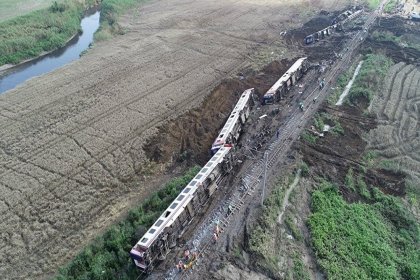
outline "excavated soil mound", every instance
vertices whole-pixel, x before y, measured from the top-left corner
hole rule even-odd
[[[173,121],[160,127],[158,134],[148,141],[144,149],[149,159],[161,163],[171,161],[183,162],[203,164],[209,159],[209,148],[235,105],[241,93],[246,89],[254,87],[259,98],[268,90],[271,86],[290,66],[291,62],[284,60],[280,62],[276,61],[271,63],[263,69],[261,73],[257,73],[250,71],[247,73],[239,73],[238,78],[226,79],[218,86],[213,91],[205,100],[200,108],[189,111]]]

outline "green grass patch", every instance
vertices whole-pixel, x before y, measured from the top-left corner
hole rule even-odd
[[[368,8],[372,10],[376,9],[379,5],[379,2],[380,4],[381,0],[365,0],[366,5],[367,3]]]
[[[363,99],[370,103],[372,99],[374,94],[380,90],[383,81],[392,63],[391,59],[383,55],[379,54],[367,54],[363,64],[358,75],[355,80],[353,85],[349,92],[347,99],[350,104],[357,105],[360,100]]]
[[[139,228],[146,229],[151,226],[160,215],[165,210],[181,191],[199,171],[199,167],[192,168],[182,176],[174,179],[165,185],[163,189],[155,193],[148,199],[138,207],[130,211],[127,217],[122,221],[112,227],[104,234],[97,238],[78,255],[66,266],[60,269],[56,280],[79,279],[87,279],[91,280],[100,279],[137,279],[138,272],[132,263],[129,254],[131,247],[141,238],[141,234],[137,232]]]
[[[23,16],[8,20],[0,23],[0,66],[8,63],[15,64],[27,59],[39,56],[41,53],[50,51],[64,46],[70,38],[79,32],[80,28],[80,23],[84,6],[75,1],[54,2],[49,8],[35,11]]]
[[[309,170],[310,172],[308,164],[306,162],[302,162],[300,166],[301,172],[302,177],[307,177],[309,174]]]
[[[284,195],[285,186],[291,183],[291,179],[283,178],[278,182],[269,196],[264,200],[264,204],[261,216],[259,218],[257,223],[253,228],[248,241],[248,247],[251,252],[257,256],[257,261],[260,266],[274,273],[277,271],[277,260],[278,256],[274,253],[273,248],[274,243],[273,237],[275,233],[275,227],[277,224],[277,219],[282,207],[282,202]]]
[[[307,143],[314,144],[316,143],[317,139],[317,137],[310,133],[311,132],[304,131],[301,136],[303,140],[307,142]]]
[[[110,38],[115,34],[124,34],[124,30],[123,30],[118,23],[118,17],[124,12],[131,8],[137,4],[143,3],[148,0],[102,0],[101,9],[101,19],[100,17],[101,24],[98,30],[95,35],[95,40],[106,40]]]
[[[385,13],[392,13],[395,9],[396,5],[398,4],[398,0],[389,0],[387,4],[385,5],[384,10]]]
[[[291,215],[288,215],[285,220],[285,223],[287,227],[290,231],[293,237],[298,241],[302,241],[303,239],[303,235],[290,216]]]
[[[293,265],[292,269],[286,279],[297,280],[311,280],[308,270],[302,260],[301,256],[298,255],[298,254],[295,254],[294,258],[293,256]]]
[[[420,273],[419,224],[402,205],[400,199],[382,194],[379,190],[375,189],[371,204],[361,203],[347,204],[333,185],[324,182],[324,187],[314,192],[312,196],[312,213],[309,222],[313,245],[319,264],[326,274],[328,279],[420,279]]]

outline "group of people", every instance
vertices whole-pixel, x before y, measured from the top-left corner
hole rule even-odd
[[[184,251],[184,254],[183,259],[179,260],[178,264],[176,266],[179,272],[183,270],[186,270],[192,267],[198,257],[198,253],[197,252],[193,252],[191,253],[188,249]]]

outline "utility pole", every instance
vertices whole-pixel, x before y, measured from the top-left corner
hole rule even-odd
[[[264,162],[265,160],[264,169],[264,173],[263,184],[261,200],[261,206],[263,206],[263,204],[265,196],[266,181],[267,175],[268,156],[268,151],[265,151],[264,156]]]

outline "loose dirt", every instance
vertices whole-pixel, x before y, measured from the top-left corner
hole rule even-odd
[[[176,0],[172,1],[154,1],[140,8],[134,9],[120,21],[125,34],[105,43],[101,43],[79,60],[51,73],[30,80],[0,97],[0,125],[2,132],[0,140],[1,176],[0,184],[1,240],[0,257],[2,261],[0,273],[10,279],[41,279],[48,278],[96,235],[128,210],[129,206],[145,197],[164,179],[144,178],[151,172],[143,146],[149,138],[159,132],[157,127],[199,105],[224,78],[235,75],[247,67],[255,51],[269,47],[270,43],[280,39],[279,32],[302,24],[307,18],[301,12],[303,6],[308,7],[308,1],[227,1],[197,1]],[[171,155],[194,145],[186,142],[173,144],[175,151],[148,152],[152,158],[164,161]],[[311,12],[321,9],[336,9],[348,1],[325,1],[310,2]],[[208,140],[211,135],[202,128]],[[199,125],[196,132],[200,133]]]

